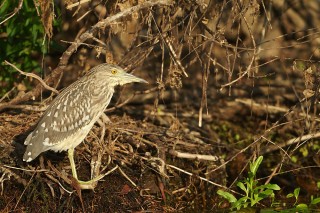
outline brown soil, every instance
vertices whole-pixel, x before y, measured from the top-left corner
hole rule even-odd
[[[280,144],[293,137],[298,136],[297,128],[303,125],[304,119],[299,122],[299,110],[295,110],[282,122],[282,111],[267,111],[266,106],[254,105],[251,100],[245,105],[234,98],[221,98],[215,93],[216,98],[208,100],[209,115],[204,116],[203,127],[199,128],[197,122],[197,104],[192,103],[192,98],[179,96],[175,102],[170,101],[173,94],[168,93],[162,101],[167,103],[159,105],[156,114],[153,105],[147,98],[143,104],[127,105],[120,109],[107,113],[113,123],[106,125],[106,133],[103,142],[99,142],[101,127],[96,125],[83,144],[76,149],[76,161],[78,173],[82,181],[90,179],[90,161],[101,155],[102,168],[106,166],[104,173],[116,166],[120,167],[129,179],[137,185],[136,187],[117,169],[98,183],[94,191],[81,191],[82,203],[78,192],[63,178],[71,179],[71,172],[69,162],[65,153],[58,154],[51,152],[44,153],[40,158],[29,164],[21,161],[24,150],[23,141],[41,116],[41,112],[14,110],[7,111],[0,116],[1,144],[2,194],[0,208],[6,211],[46,212],[51,211],[67,212],[72,211],[104,212],[149,211],[155,212],[188,211],[197,209],[210,210],[227,207],[217,195],[216,190],[225,186],[236,189],[233,182],[246,177],[248,161],[254,156],[263,154],[265,158],[259,174],[261,183],[265,182],[270,174],[274,175],[271,182],[280,184],[283,191],[278,194],[279,198],[299,186],[306,195],[317,194],[316,182],[320,171],[312,167],[317,161],[317,153],[308,148],[309,153],[304,157],[301,150],[293,154],[291,150],[297,148],[297,145],[279,147],[272,144]],[[195,158],[188,159],[177,156],[177,152],[187,154],[198,154],[212,158],[210,160],[203,160]],[[299,158],[299,166],[288,159],[283,160],[283,152]],[[179,91],[180,94],[193,94],[187,86]],[[277,128],[269,133],[265,130],[272,126],[278,121]],[[282,166],[282,172],[271,173],[278,165]],[[259,99],[261,103],[269,101],[258,95],[254,100]],[[317,144],[316,139],[309,142],[309,148]],[[256,138],[263,134],[269,141]],[[238,94],[237,99],[245,100]],[[138,103],[139,98],[131,103]],[[200,181],[199,176],[206,179]],[[284,106],[281,101],[278,106]]]

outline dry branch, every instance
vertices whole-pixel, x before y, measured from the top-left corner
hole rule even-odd
[[[20,0],[18,5],[14,10],[14,11],[11,15],[1,22],[0,21],[0,25],[6,22],[7,21],[15,15],[17,14],[17,12],[21,9],[23,4],[23,0]]]
[[[171,5],[173,1],[161,0],[157,1],[148,1],[138,5],[134,6],[116,14],[96,23],[93,27],[82,34],[76,39],[74,43],[72,43],[62,55],[59,63],[57,67],[53,70],[51,74],[46,77],[44,81],[48,86],[54,84],[62,73],[64,69],[67,65],[71,56],[77,49],[80,45],[82,43],[88,39],[94,38],[97,33],[99,29],[102,29],[131,14],[143,9],[148,8],[155,6],[162,6]],[[22,96],[15,97],[15,98],[8,102],[0,104],[0,112],[8,108],[12,105],[16,105],[22,102],[27,101],[31,99],[34,99],[40,95],[42,91],[42,84],[37,84],[32,90]]]
[[[86,3],[90,1],[91,0],[81,0],[81,1],[71,4],[67,6],[67,9],[72,9],[72,8],[80,5]]]
[[[5,60],[4,62],[6,66],[7,65],[8,65],[12,67],[16,70],[23,75],[37,79],[42,85],[45,89],[49,90],[57,94],[59,94],[59,93],[56,89],[49,86],[38,76],[32,73],[27,73],[21,70],[14,65],[9,62]]]
[[[169,150],[169,153],[174,156],[180,158],[190,159],[199,160],[216,161],[218,160],[218,157],[216,156],[211,155],[195,154],[190,153],[180,152],[173,150]]]
[[[293,138],[280,144],[275,145],[266,147],[266,149],[261,151],[262,154],[266,154],[272,152],[280,150],[282,150],[282,148],[298,143],[307,141],[315,138],[319,138],[320,137],[320,133],[318,132],[316,133],[312,133],[305,135],[300,136],[295,138]]]

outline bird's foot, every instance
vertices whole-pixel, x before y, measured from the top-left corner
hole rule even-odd
[[[98,181],[99,181],[103,178],[104,178],[106,174],[102,175],[100,175],[88,181],[82,181],[73,177],[72,180],[72,186],[76,189],[85,190],[87,189],[94,190],[94,189],[97,185]]]

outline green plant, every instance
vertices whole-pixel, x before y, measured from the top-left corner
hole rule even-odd
[[[241,181],[238,182],[237,185],[241,190],[245,192],[244,196],[238,199],[232,194],[228,192],[221,190],[217,190],[217,194],[224,198],[228,200],[229,203],[231,203],[231,209],[235,209],[239,210],[239,209],[248,207],[250,205],[251,207],[255,206],[258,202],[265,198],[269,197],[273,198],[274,196],[274,190],[280,190],[280,187],[276,184],[270,184],[272,183],[262,185],[258,185],[258,181],[256,179],[256,174],[261,163],[263,159],[263,156],[259,156],[257,159],[252,162],[250,162],[250,171],[248,172],[248,176],[245,180]]]
[[[36,9],[32,1],[33,0],[27,0],[23,2],[22,7],[19,12],[0,26],[0,44],[2,51],[0,51],[0,61],[1,63],[6,60],[17,65],[21,69],[28,72],[33,70],[40,71],[40,66],[36,59],[37,54],[45,51],[46,47],[42,43],[44,32],[40,18],[37,14]],[[10,66],[0,66],[1,75],[0,76],[0,81],[2,89],[1,94],[11,87],[17,76],[15,71]],[[0,9],[0,14],[5,14],[0,20],[1,22],[7,17],[6,14],[10,14],[18,4],[18,1],[14,0],[13,1],[5,0]]]
[[[289,198],[293,197],[295,198],[295,202],[294,202],[293,206],[295,206],[295,208],[304,209],[309,209],[307,208],[314,206],[312,205],[316,205],[320,203],[320,197],[316,198],[315,199],[312,195],[311,198],[311,200],[309,206],[307,204],[303,203],[301,203],[297,204],[299,195],[300,193],[300,188],[295,188],[293,193],[290,193],[285,197]]]
[[[37,72],[41,72],[41,57],[46,54],[47,54],[49,45],[48,39],[45,39],[45,32],[41,18],[38,13],[39,9],[35,5],[36,1],[30,0],[24,0],[21,9],[12,17],[0,25],[0,45],[1,49],[0,54],[0,64],[2,65],[3,61],[6,60],[16,65],[20,69],[27,72],[33,71]],[[13,86],[13,83],[16,82],[19,75],[14,69],[9,66],[0,66],[0,97],[9,89]],[[17,6],[19,1],[17,0],[5,0],[1,3],[0,12],[0,22],[5,20]]]
[[[315,198],[312,196],[311,195],[311,200],[310,205],[316,205],[320,203],[320,197]]]
[[[286,197],[288,198],[295,197],[295,203],[292,205],[296,205],[297,201],[298,201],[298,197],[300,192],[300,188],[296,188],[296,190],[295,188],[293,193],[289,193]]]

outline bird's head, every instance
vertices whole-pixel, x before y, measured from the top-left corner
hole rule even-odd
[[[92,68],[92,72],[97,78],[107,82],[110,86],[124,85],[124,84],[136,82],[141,83],[148,83],[148,82],[141,78],[139,78],[131,74],[127,73],[120,67],[116,65],[113,65],[104,63],[99,65]]]

